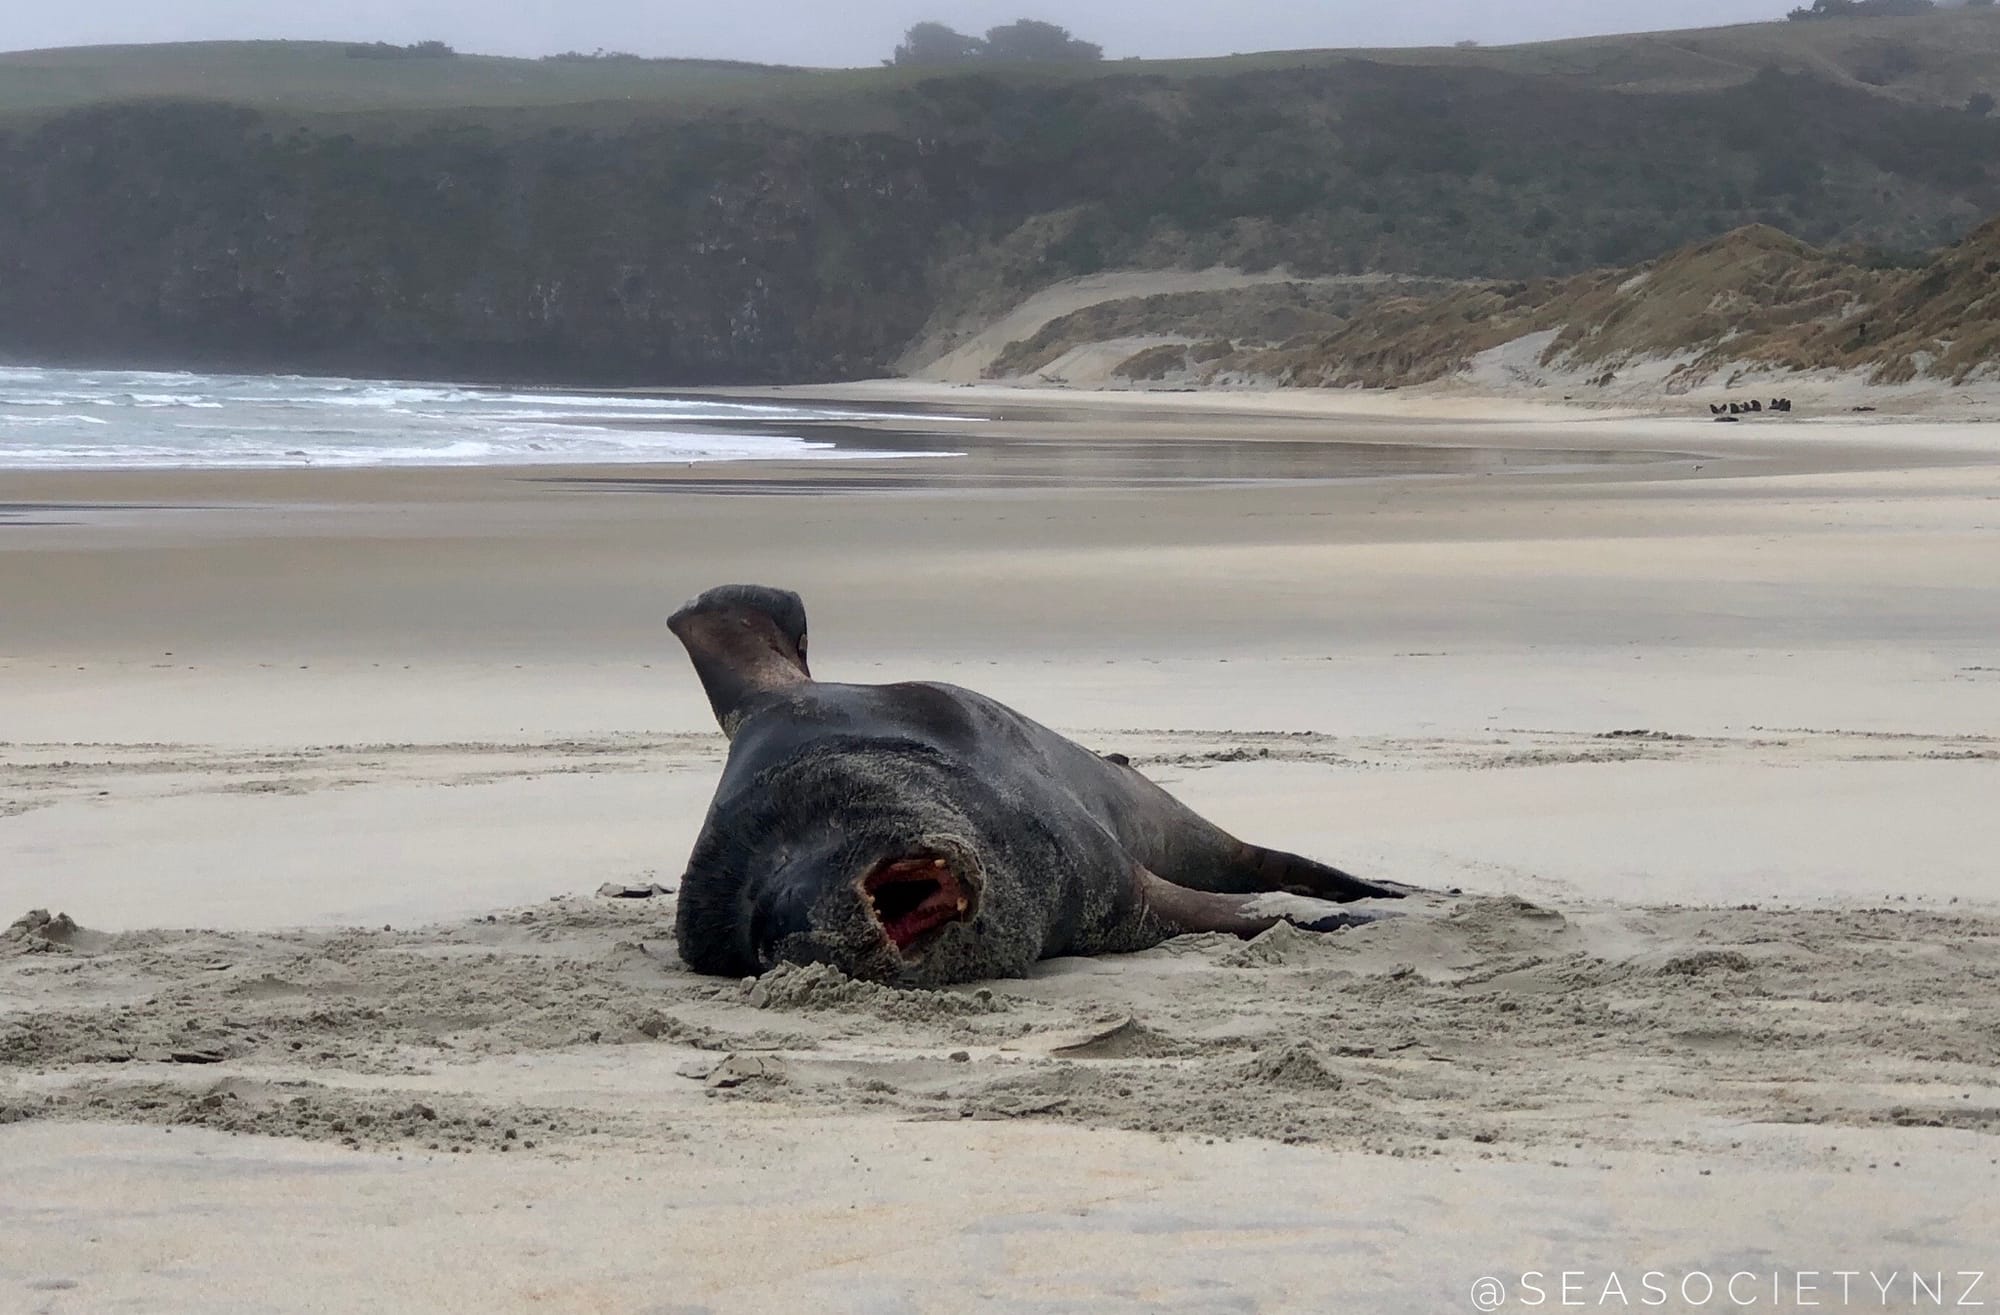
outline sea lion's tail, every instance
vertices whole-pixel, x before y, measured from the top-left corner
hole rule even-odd
[[[668,626],[686,647],[717,719],[725,733],[733,734],[742,703],[753,694],[782,688],[808,681],[806,613],[800,596],[789,591],[757,585],[731,585],[712,588],[681,607],[668,619]]]

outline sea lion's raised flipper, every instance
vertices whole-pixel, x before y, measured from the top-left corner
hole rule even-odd
[[[1321,901],[1304,899],[1280,893],[1224,894],[1180,887],[1141,867],[1137,871],[1138,890],[1150,914],[1179,933],[1217,932],[1245,937],[1256,935],[1283,921],[1310,931],[1330,932],[1379,920],[1379,916],[1324,908]]]
[[[667,625],[686,647],[724,734],[733,735],[744,702],[755,694],[788,688],[811,680],[806,660],[806,617],[802,599],[788,591],[755,585],[732,585],[712,588],[674,612]]]

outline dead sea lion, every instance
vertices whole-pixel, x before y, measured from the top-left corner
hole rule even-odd
[[[673,614],[668,625],[686,647],[731,749],[679,889],[676,928],[680,954],[698,972],[731,975],[757,974],[781,962],[826,962],[858,978],[919,986],[1023,973],[1043,957],[1139,951],[1185,931],[1255,934],[1284,919],[1318,931],[1370,920],[1317,902],[1400,897],[1413,888],[1364,881],[1313,860],[1240,841],[1192,812],[1118,756],[1099,755],[974,691],[932,682],[868,685],[815,681],[808,672],[805,608],[796,594],[758,585],[712,588]]]

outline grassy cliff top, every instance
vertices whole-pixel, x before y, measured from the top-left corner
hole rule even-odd
[[[698,60],[536,60],[464,54],[443,58],[354,58],[342,42],[246,41],[68,48],[0,54],[0,114],[35,115],[109,101],[163,97],[220,100],[301,114],[415,110],[527,110],[610,104],[665,110],[760,109],[861,100],[939,75],[938,69],[888,68],[813,70]],[[1591,38],[1513,46],[1292,51],[1175,61],[1121,60],[1092,65],[983,67],[1008,78],[1061,81],[1158,76],[1189,78],[1333,66],[1354,58],[1399,65],[1483,70],[1634,93],[1698,92],[1739,85],[1769,66],[1907,101],[1960,106],[1976,92],[2000,93],[2000,11],[1959,9],[1917,17],[1784,22]]]
[[[631,100],[742,105],[771,95],[816,75],[776,67],[704,61],[541,60],[461,54],[442,58],[354,58],[343,43],[295,41],[245,41],[78,47],[0,54],[0,113],[60,111],[115,100],[160,98],[225,100],[263,108],[326,112],[420,109],[523,108]]]

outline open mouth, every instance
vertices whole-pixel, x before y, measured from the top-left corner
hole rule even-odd
[[[969,918],[972,905],[972,893],[944,858],[926,855],[885,861],[863,876],[861,889],[886,937],[901,953],[916,948],[952,923]]]

